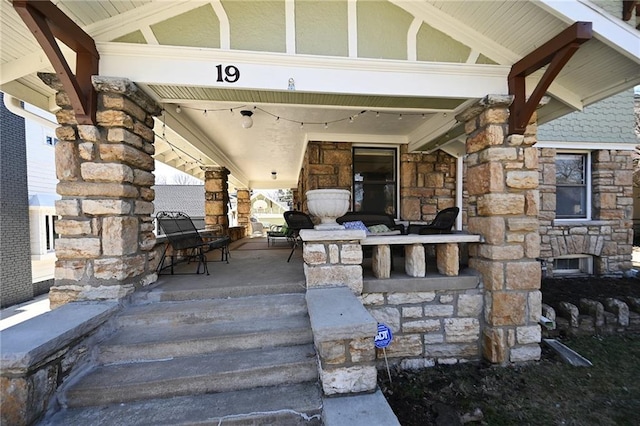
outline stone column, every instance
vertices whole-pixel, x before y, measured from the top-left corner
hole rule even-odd
[[[238,226],[244,227],[244,231],[243,236],[247,236],[251,234],[250,223],[250,213],[251,209],[250,198],[250,189],[237,189],[237,202],[238,222]]]
[[[59,182],[56,190],[63,198],[55,203],[57,212],[60,217],[55,230],[61,235],[56,244],[55,282],[49,294],[51,306],[56,307],[69,301],[120,299],[138,287],[150,284],[158,278],[155,269],[157,258],[153,229],[154,191],[150,188],[154,183],[154,162],[152,156],[154,152],[153,117],[161,112],[160,107],[131,82],[125,79],[93,77],[93,84],[98,93],[97,125],[78,125],[68,98],[55,74],[40,74],[41,80],[57,91],[56,102],[62,109],[55,115],[60,126],[55,130],[59,141],[56,147],[56,171]]]
[[[491,362],[499,364],[539,359],[541,334],[538,322],[541,312],[541,268],[537,259],[540,251],[540,238],[538,228],[539,193],[538,188],[538,151],[533,145],[536,141],[536,121],[535,113],[524,135],[506,135],[511,97],[489,95],[456,117],[461,122],[465,123],[467,160],[466,190],[469,196],[468,213],[468,231],[484,235],[485,243],[473,245],[470,249],[470,265],[481,273],[484,286],[484,307],[483,356]]]
[[[205,224],[206,230],[216,231],[224,235],[228,233],[229,224],[228,217],[228,206],[229,202],[228,185],[228,180],[229,170],[224,167],[210,166],[202,167],[205,172]]]
[[[322,287],[329,287],[344,286],[350,288],[354,294],[360,296],[363,288],[362,267],[362,248],[359,241],[366,236],[364,231],[358,230],[301,230],[300,235],[303,241],[303,258],[307,289]]]

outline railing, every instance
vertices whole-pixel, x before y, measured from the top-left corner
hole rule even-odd
[[[376,278],[389,278],[391,270],[391,245],[403,245],[405,249],[405,272],[412,277],[424,277],[426,273],[426,261],[424,244],[436,244],[436,261],[438,273],[449,276],[457,276],[459,272],[459,243],[482,242],[483,236],[458,232],[443,234],[421,235],[416,234],[383,236],[368,236],[359,242],[364,246],[373,246],[372,270]]]

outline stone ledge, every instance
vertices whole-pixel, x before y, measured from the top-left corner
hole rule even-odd
[[[15,373],[29,369],[56,352],[70,344],[75,340],[89,333],[109,319],[120,307],[117,302],[80,303],[76,302],[66,304],[51,311],[7,329],[2,332],[2,344],[0,361],[2,373],[10,372]]]
[[[342,340],[340,339],[355,339],[363,337],[374,337],[377,332],[377,322],[364,307],[360,301],[348,287],[334,287],[330,288],[323,288],[309,289],[306,294],[306,298],[315,342]]]
[[[400,425],[399,421],[389,405],[381,391],[377,390],[374,394],[370,394],[325,398],[323,400],[323,424],[326,426],[340,426],[344,425],[357,426],[383,425],[388,426]]]
[[[300,236],[304,242],[311,241],[355,241],[364,239],[366,237],[366,233],[361,230],[314,230],[306,229],[300,231]]]

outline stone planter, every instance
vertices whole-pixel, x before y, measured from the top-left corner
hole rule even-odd
[[[345,214],[349,210],[350,191],[341,189],[319,189],[306,191],[307,205],[310,213],[320,219],[321,223],[315,226],[315,229],[322,230],[344,229],[344,226],[339,225],[335,219]]]

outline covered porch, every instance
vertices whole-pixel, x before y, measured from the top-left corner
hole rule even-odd
[[[469,272],[463,271],[456,277],[422,277],[400,282],[383,278],[371,283],[364,272],[360,234],[305,235],[304,264],[283,265],[295,277],[302,269],[308,294],[324,294],[360,313],[358,328],[338,323],[337,338],[328,332],[315,341],[327,394],[369,391],[375,387],[376,350],[372,347],[375,322],[387,323],[396,335],[394,356],[409,368],[483,357],[495,364],[536,360],[540,355],[540,206],[537,126],[640,83],[638,34],[600,9],[581,1],[491,2],[382,1],[308,2],[161,2],[129,3],[111,2],[97,14],[87,2],[2,1],[2,18],[10,29],[11,49],[3,49],[1,90],[15,97],[56,112],[58,121],[56,155],[59,186],[56,282],[51,294],[58,304],[137,297],[166,278],[155,273],[160,256],[153,229],[154,201],[153,159],[165,162],[205,181],[206,228],[227,232],[229,190],[238,192],[239,225],[248,224],[250,192],[254,188],[292,188],[296,210],[306,210],[306,190],[333,187],[351,190],[353,211],[363,206],[368,184],[374,190],[371,198],[398,220],[429,221],[441,209],[457,205],[462,210],[456,228],[483,238],[469,244]],[[387,170],[380,174],[367,163],[357,171],[358,155],[369,160],[385,150]],[[207,285],[191,277],[188,286]],[[258,278],[242,275],[249,285]],[[268,270],[279,270],[272,261]]]

